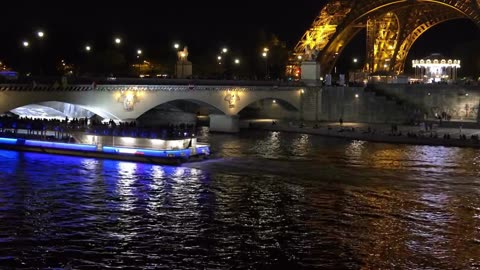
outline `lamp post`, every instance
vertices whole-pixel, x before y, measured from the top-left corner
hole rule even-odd
[[[30,46],[30,42],[27,40],[23,40],[21,43],[21,45],[25,53],[25,54],[22,58],[23,62],[22,67],[23,71],[27,74],[28,73],[28,69],[30,69],[30,65],[29,60],[31,60],[29,56],[27,54],[29,50]]]
[[[38,69],[39,75],[43,75],[44,69],[43,71],[44,63],[44,59],[45,61],[44,54],[44,40],[46,37],[46,33],[42,30],[38,30],[36,33],[39,45],[38,46],[38,61],[39,61],[38,65],[39,71]]]
[[[304,116],[304,93],[305,93],[304,89],[301,89],[300,92],[300,120],[303,124]]]
[[[177,79],[179,77],[178,70],[178,61],[179,63],[181,59],[178,56],[180,45],[179,43],[174,43],[173,46],[175,50],[177,57],[177,59],[174,65],[174,75]],[[183,75],[183,62],[181,63],[182,65],[182,77]]]
[[[240,64],[240,60],[239,58],[235,58],[234,61],[234,63],[236,67],[235,69],[237,72],[236,76],[234,76],[234,79],[238,79],[238,69],[240,68],[238,68]]]
[[[90,59],[90,55],[92,51],[93,47],[91,45],[87,44],[84,47],[84,51],[86,54],[84,61],[84,68],[83,73],[85,73],[92,72],[91,67],[92,66],[91,64],[92,60]]]
[[[269,50],[268,48],[264,48],[262,54],[262,56],[265,60],[265,78],[267,81],[269,77],[268,64],[268,54]]]
[[[220,60],[224,60],[219,63],[220,65],[220,67],[223,79],[229,79],[230,69],[231,66],[229,60],[227,53],[229,51],[227,47],[223,47],[220,52],[220,55],[224,55],[222,56],[224,57],[220,56],[219,62]]]

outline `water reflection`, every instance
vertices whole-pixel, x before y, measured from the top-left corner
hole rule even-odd
[[[396,269],[473,269],[479,266],[480,242],[480,188],[478,163],[480,156],[477,150],[435,147],[381,144],[323,138],[307,135],[272,132],[249,132],[233,136],[203,134],[215,150],[213,160],[178,167],[0,151],[0,178],[0,269],[59,269],[69,266],[74,269],[114,268],[121,269],[154,269],[164,267],[175,269],[208,268],[274,269]]]

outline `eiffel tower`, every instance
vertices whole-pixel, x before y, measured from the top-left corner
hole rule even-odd
[[[366,28],[367,38],[367,46],[366,63],[363,70],[368,73],[379,72],[385,72],[397,74],[403,73],[408,52],[416,40],[429,29],[441,23],[451,20],[464,18],[469,19],[480,28],[480,0],[348,0],[332,1],[325,5],[310,27],[303,36],[296,46],[290,60],[290,70],[299,65],[302,60],[316,60],[320,65],[323,74],[330,73],[343,49],[359,31]]]

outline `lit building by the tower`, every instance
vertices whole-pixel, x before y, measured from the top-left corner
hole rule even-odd
[[[421,60],[413,60],[412,65],[415,70],[415,79],[422,82],[426,83],[430,83],[447,82],[456,80],[457,76],[457,72],[460,67],[460,60],[448,59],[439,54],[433,54]]]

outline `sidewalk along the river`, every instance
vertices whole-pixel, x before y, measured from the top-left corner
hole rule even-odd
[[[272,122],[268,124],[256,125],[251,125],[252,128],[257,128],[274,131],[291,132],[325,136],[355,140],[360,140],[376,142],[425,145],[480,148],[480,129],[448,128],[438,127],[435,125],[427,128],[423,125],[416,126],[379,124],[353,123],[344,123],[341,125],[338,123],[319,123],[317,124],[307,123],[303,125],[296,123]]]

